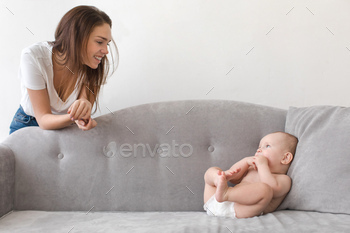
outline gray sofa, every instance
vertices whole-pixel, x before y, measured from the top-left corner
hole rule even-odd
[[[350,109],[332,106],[317,106],[306,108],[291,108],[287,110],[233,101],[209,100],[195,100],[146,104],[121,110],[95,118],[99,126],[84,133],[74,126],[59,130],[42,130],[35,126],[16,131],[0,144],[0,228],[0,232],[62,232],[66,233],[85,232],[296,232],[350,232]],[[261,137],[273,131],[286,131],[297,136],[300,140],[294,161],[288,173],[293,180],[292,189],[278,211],[263,216],[246,219],[232,219],[208,216],[203,210],[203,175],[208,167],[217,166],[227,169],[239,159],[254,154]]]

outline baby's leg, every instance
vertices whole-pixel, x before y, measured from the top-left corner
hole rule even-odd
[[[216,185],[218,177],[218,171],[222,171],[220,168],[216,167],[210,167],[206,172],[204,176],[205,183],[204,194],[204,203],[205,203],[215,194],[217,187],[216,189]]]
[[[273,192],[270,186],[264,183],[240,184],[233,187],[227,187],[227,183],[222,179],[220,179],[220,184],[218,184],[217,190],[215,195],[216,199],[220,202],[225,201],[231,201],[235,203],[236,218],[246,218],[260,215],[271,201],[273,196]]]
[[[236,203],[234,208],[235,208],[237,218],[246,218],[261,215],[266,208],[270,203],[273,197],[273,192],[272,188],[268,185],[264,183],[252,183],[254,184],[244,185],[246,186],[241,189],[246,189],[245,192],[251,192],[250,197],[246,197],[249,198],[251,202],[240,202]]]
[[[230,190],[228,186],[226,176],[224,172],[223,171],[219,171],[217,174],[216,185],[215,199],[219,202],[230,201],[228,197],[228,191]]]

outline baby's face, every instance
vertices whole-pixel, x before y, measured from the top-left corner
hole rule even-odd
[[[284,154],[288,151],[285,145],[286,144],[284,136],[282,133],[274,133],[272,134],[266,135],[266,136],[262,138],[260,142],[259,147],[256,152],[255,156],[261,155],[267,158],[268,160],[269,166],[280,164],[280,163],[283,158]]]

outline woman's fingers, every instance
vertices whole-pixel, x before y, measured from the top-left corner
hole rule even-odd
[[[69,108],[67,113],[70,114],[71,119],[73,120],[82,119],[86,119],[90,118],[91,114],[91,103],[86,100],[76,100]]]
[[[91,118],[87,120],[85,120],[81,119],[76,121],[76,123],[80,129],[82,129],[84,131],[89,130],[95,127],[96,127],[97,123],[96,121]]]
[[[82,117],[84,109],[86,106],[85,107],[84,103],[80,103],[76,110],[76,111],[73,117],[75,119],[81,119],[84,117]],[[84,114],[85,116],[85,111]]]

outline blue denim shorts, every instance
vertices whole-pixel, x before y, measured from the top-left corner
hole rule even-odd
[[[20,106],[15,115],[11,123],[10,128],[10,134],[14,132],[19,129],[30,126],[39,126],[35,118],[35,117],[27,115],[24,111],[22,107]]]

